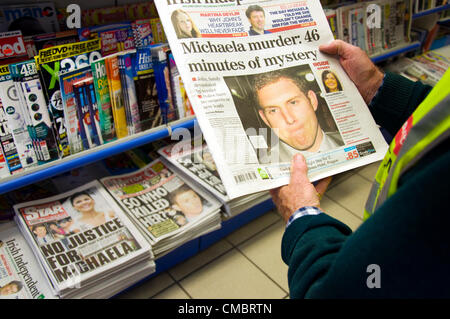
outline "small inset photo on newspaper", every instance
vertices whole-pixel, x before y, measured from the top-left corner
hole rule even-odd
[[[306,156],[339,148],[345,144],[326,102],[322,96],[327,93],[322,91],[309,65],[306,64],[262,73],[239,76],[223,77],[233,98],[235,106],[248,137],[258,156],[260,163],[290,162],[294,154],[301,152]],[[330,80],[330,85],[334,87]]]

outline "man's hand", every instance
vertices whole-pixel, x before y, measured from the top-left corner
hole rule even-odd
[[[320,199],[331,181],[331,177],[319,181],[315,187],[309,180],[307,176],[308,169],[304,157],[300,154],[296,154],[293,159],[291,170],[291,176],[289,185],[274,189],[270,191],[273,201],[277,207],[279,212],[285,221],[287,222],[290,216],[299,208],[307,206],[313,206],[320,207]]]
[[[321,45],[319,48],[321,52],[333,55],[338,55],[342,66],[348,75],[355,84],[367,104],[369,104],[375,95],[378,89],[382,85],[384,75],[374,64],[363,50],[358,47],[352,45],[341,40],[336,40],[326,45]]]

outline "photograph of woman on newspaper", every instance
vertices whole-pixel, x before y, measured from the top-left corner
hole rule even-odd
[[[115,217],[115,213],[111,210],[107,212],[98,211],[96,208],[96,203],[93,197],[88,193],[88,192],[84,191],[73,194],[70,198],[70,202],[75,210],[80,213],[79,217],[75,218],[77,224],[87,226],[88,228],[92,228],[103,224]]]
[[[334,72],[327,70],[322,73],[322,81],[324,86],[327,93],[331,93],[343,91],[342,86],[338,78]]]
[[[289,68],[257,74],[224,78],[232,96],[245,130],[252,127],[257,129],[265,127],[271,129],[279,141],[270,141],[265,136],[269,150],[265,152],[259,152],[259,159],[260,163],[275,162],[290,162],[294,154],[301,152],[305,156],[315,153],[324,152],[343,146],[344,143],[326,103],[321,96],[322,93],[308,64]]]
[[[178,9],[173,12],[171,16],[172,23],[176,34],[179,39],[188,38],[200,38],[201,36],[199,29],[197,27],[188,13],[181,9]]]

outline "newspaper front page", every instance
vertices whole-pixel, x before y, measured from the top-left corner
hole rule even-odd
[[[108,276],[132,264],[152,257],[151,247],[125,215],[120,208],[98,181],[93,181],[68,192],[44,199],[18,204],[14,206],[19,227],[32,248],[42,267],[49,277],[57,294],[64,296],[74,287],[73,294],[80,288],[87,288],[98,279],[106,280]]]
[[[216,197],[221,202],[226,204],[229,200],[226,191],[221,180],[214,161],[206,143],[200,139],[201,140],[195,139],[193,141],[189,140],[168,145],[158,150],[158,153],[166,159],[179,170],[183,172],[202,186]]]
[[[155,244],[171,237],[175,237],[182,234],[203,220],[209,218],[213,214],[219,216],[220,202],[194,186],[184,181],[159,159],[157,159],[141,169],[132,173],[102,178],[101,181],[105,187],[120,204],[151,243]]]
[[[382,159],[387,149],[387,145],[375,123],[362,97],[335,57],[323,54],[318,49],[319,45],[329,43],[334,39],[319,1],[313,0],[295,1],[209,0],[156,0],[156,4],[172,51],[205,139],[212,154],[229,198],[233,198],[285,185],[289,182],[292,155],[301,152],[307,158],[309,177],[313,181]]]
[[[4,224],[0,225],[0,299],[50,299],[57,298],[53,294],[45,275],[41,270],[39,264],[25,239],[20,232],[17,226],[14,222],[9,222]]]

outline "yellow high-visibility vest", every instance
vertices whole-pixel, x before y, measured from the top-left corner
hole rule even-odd
[[[405,123],[396,135],[390,145],[386,155],[378,170],[368,199],[365,206],[364,217],[365,220],[373,214],[381,204],[397,191],[399,179],[407,170],[413,166],[431,150],[450,135],[450,68]]]

